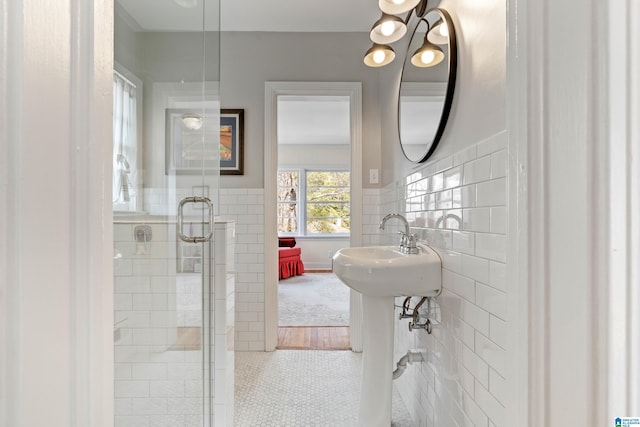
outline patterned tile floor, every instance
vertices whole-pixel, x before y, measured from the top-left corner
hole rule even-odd
[[[348,351],[278,350],[274,352],[237,352],[235,363],[235,426],[245,427],[352,427],[357,425],[360,378],[361,355]],[[398,394],[394,393],[392,409],[392,427],[413,427],[410,417]]]

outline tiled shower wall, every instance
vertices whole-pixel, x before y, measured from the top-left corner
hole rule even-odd
[[[397,183],[384,189],[381,195],[381,213],[398,212],[405,214],[419,240],[435,248],[443,261],[443,291],[432,307],[433,332],[430,336],[425,330],[408,331],[408,320],[396,320],[395,343],[395,361],[411,349],[420,349],[425,355],[424,362],[410,366],[395,383],[415,422],[421,426],[504,426],[505,408],[508,403],[506,388],[506,363],[508,355],[506,341],[507,317],[506,254],[507,234],[507,152],[506,135],[502,133],[437,162],[427,164]],[[384,244],[396,244],[398,236],[387,232]]]
[[[115,320],[114,343],[114,427],[145,426],[203,426],[203,406],[213,414],[217,426],[233,425],[233,400],[234,368],[233,345],[229,340],[233,333],[234,293],[234,279],[233,262],[226,259],[234,254],[234,223],[215,223],[215,259],[213,324],[214,332],[210,350],[212,358],[210,365],[203,367],[203,354],[200,348],[185,348],[177,344],[177,329],[181,327],[199,327],[203,325],[202,301],[208,299],[208,294],[203,295],[200,275],[192,273],[181,274],[177,272],[176,253],[176,226],[163,217],[139,216],[132,220],[119,219],[114,224],[114,314]],[[135,242],[134,231],[137,226],[148,226],[152,235],[147,243]],[[211,403],[204,405],[203,378],[207,378],[207,370],[212,370]]]
[[[220,214],[223,218],[236,221],[236,243],[235,247],[236,255],[236,323],[235,327],[236,333],[235,351],[264,351],[265,346],[264,299],[264,189],[220,189]]]

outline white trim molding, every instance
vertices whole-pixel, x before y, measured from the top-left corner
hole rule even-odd
[[[280,95],[346,96],[350,97],[351,143],[351,233],[350,242],[351,246],[360,246],[362,238],[362,84],[358,82],[265,82],[265,134],[264,185],[265,251],[265,351],[274,351],[277,345],[278,311],[277,286],[278,281],[277,262],[277,244],[276,183],[278,164],[277,127],[277,100]],[[362,351],[360,298],[352,291],[350,320],[351,334],[351,346],[354,351]]]
[[[599,426],[610,423],[617,417],[637,417],[640,412],[640,145],[640,27],[640,4],[634,0],[614,2],[596,2],[593,13],[600,18],[596,23],[595,52],[596,102],[594,106],[598,120],[594,120],[593,131],[599,143],[594,147],[594,172],[595,205],[602,208],[595,210],[593,228],[598,230],[594,247],[593,274],[601,285],[596,288],[594,307],[598,321],[594,325],[598,340],[595,344],[595,356],[598,361],[597,401],[595,421]]]
[[[636,416],[640,410],[640,268],[637,261],[640,256],[640,157],[638,116],[640,112],[640,7],[636,1],[602,2],[595,0],[539,1],[509,0],[508,29],[508,87],[510,155],[510,251],[514,259],[510,264],[510,348],[516,349],[508,380],[515,404],[509,411],[509,425],[612,425],[615,417]]]
[[[50,2],[45,7],[32,1],[2,0],[0,29],[3,60],[0,64],[2,143],[0,147],[2,182],[0,237],[3,243],[0,257],[0,426],[97,427],[113,426],[113,291],[111,203],[113,24],[113,0]],[[37,25],[46,22],[56,22],[55,26]]]

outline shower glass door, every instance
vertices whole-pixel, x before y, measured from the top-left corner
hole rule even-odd
[[[217,212],[220,168],[219,37],[219,0],[115,0],[114,57],[116,63],[114,77],[114,303],[115,317],[114,340],[115,379],[114,390],[115,427],[135,426],[210,427],[215,425],[212,332],[214,328],[213,280],[214,268],[213,238],[214,216]]]

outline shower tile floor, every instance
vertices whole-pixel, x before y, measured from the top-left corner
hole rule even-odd
[[[242,427],[352,427],[357,425],[360,383],[361,355],[350,351],[277,350],[273,352],[237,352],[235,356],[235,426]],[[392,409],[392,427],[414,427],[409,414],[396,391],[394,391]]]

